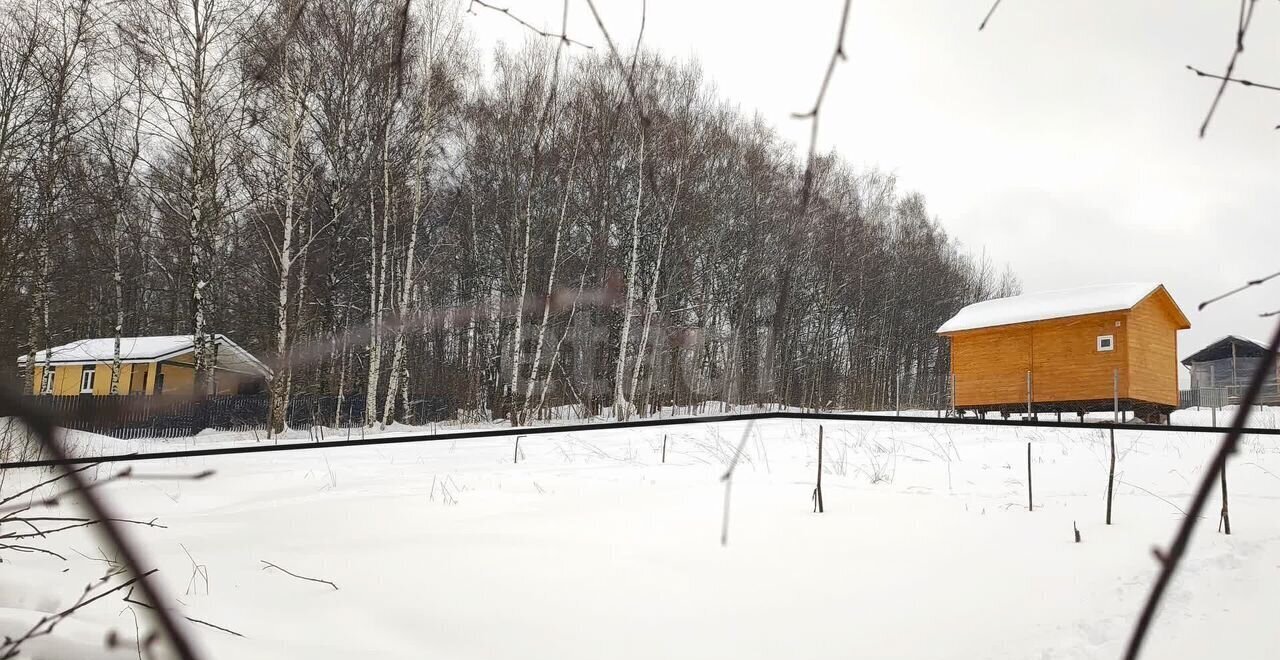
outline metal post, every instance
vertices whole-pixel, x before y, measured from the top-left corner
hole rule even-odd
[[[1112,506],[1113,488],[1115,472],[1115,465],[1116,455],[1114,429],[1110,429],[1110,467],[1107,492],[1106,515],[1106,525],[1112,525]]]
[[[1027,416],[1029,420],[1032,415],[1032,400],[1033,396],[1032,383],[1032,373],[1029,369],[1026,374],[1027,388]]]
[[[1119,417],[1118,391],[1119,387],[1119,372],[1118,368],[1113,370],[1113,422],[1119,422]]]
[[[896,377],[895,406],[895,415],[900,415],[901,377],[901,372],[899,371]]]
[[[823,428],[820,424],[818,439],[818,464],[815,489],[813,498],[814,502],[815,511],[819,513],[824,513],[824,506],[821,479],[822,475],[823,441]]]
[[[1228,508],[1228,497],[1227,482],[1226,465],[1224,461],[1220,474],[1221,492],[1222,501],[1220,517],[1220,530],[1225,531],[1226,536],[1231,534],[1231,527]]]
[[[1029,511],[1034,511],[1033,500],[1032,477],[1032,470],[1031,444],[1030,440],[1027,444],[1027,466],[1028,488],[1028,507]]]

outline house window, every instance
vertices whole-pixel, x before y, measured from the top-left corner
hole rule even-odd
[[[1112,351],[1114,348],[1114,339],[1113,335],[1103,335],[1097,337],[1097,351],[1101,352]]]
[[[95,365],[86,365],[83,369],[81,379],[81,394],[91,394],[93,391],[96,373]]]
[[[53,387],[55,371],[54,367],[49,367],[44,370],[42,375],[41,392],[44,394],[51,394],[53,391]]]

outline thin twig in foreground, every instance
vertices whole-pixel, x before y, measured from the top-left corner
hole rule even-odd
[[[995,0],[979,26],[978,30],[980,31],[984,30],[992,16],[1002,1],[1003,0]]]
[[[1245,79],[1226,76],[1203,71],[1187,64],[1186,68],[1196,74],[1197,76],[1215,79],[1229,83],[1235,83],[1247,87],[1255,87],[1261,89],[1273,91],[1280,91],[1280,86],[1271,85],[1252,81]]]
[[[1252,287],[1259,286],[1267,282],[1280,276],[1280,270],[1267,276],[1249,281],[1242,285],[1208,300],[1201,302],[1197,309],[1201,311],[1210,305],[1237,294]]]
[[[45,615],[23,634],[16,638],[5,638],[0,648],[0,660],[18,657],[22,644],[33,639],[52,634],[57,625],[79,610],[156,572],[159,569],[152,569],[91,597],[88,595],[96,588],[104,584],[124,571],[112,571],[92,584],[86,586],[80,597],[70,607],[58,612]]]
[[[90,491],[117,481],[126,480],[175,481],[200,480],[216,474],[212,469],[192,474],[135,474],[132,467],[127,467],[104,478],[88,483],[83,489],[77,486],[72,487],[55,494],[27,504],[4,504],[41,486],[57,481],[60,477],[48,480],[4,499],[0,501],[0,514],[9,514],[26,510],[36,506],[51,507],[60,505],[63,499],[69,496]],[[95,462],[75,470],[79,472],[102,463]],[[116,518],[112,521],[125,521],[124,519]]]
[[[793,113],[794,118],[811,120],[810,142],[803,179],[801,194],[800,216],[803,217],[808,207],[812,188],[814,162],[816,157],[818,129],[821,110],[837,63],[847,58],[844,48],[845,37],[851,3],[851,0],[845,0],[842,11],[836,44],[829,61],[813,108],[805,113]]]
[[[604,37],[609,48],[613,60],[624,77],[633,105],[640,122],[642,130],[649,125],[649,119],[645,111],[633,78],[623,66],[620,54],[597,9],[593,0],[586,0],[599,29]]]
[[[1242,398],[1231,426],[1197,488],[1187,513],[1184,517],[1167,552],[1155,551],[1162,564],[1160,572],[1136,623],[1124,656],[1125,660],[1136,660],[1164,593],[1172,579],[1185,552],[1211,492],[1230,455],[1235,453],[1253,405],[1258,399],[1265,378],[1274,366],[1277,352],[1280,348],[1280,324],[1277,325],[1266,351]]]
[[[559,34],[555,33],[550,33],[535,27],[531,24],[515,15],[507,8],[499,7],[488,3],[482,0],[470,0],[468,8],[468,13],[477,14],[471,10],[471,5],[477,5],[505,15],[534,33],[541,36],[549,38],[557,39],[565,43],[585,48],[591,50],[592,46],[570,38],[563,31]]]
[[[1199,137],[1203,138],[1207,131],[1208,126],[1231,78],[1239,56],[1244,51],[1244,38],[1251,22],[1256,0],[1241,0],[1239,17],[1237,23],[1237,27],[1235,47],[1226,67],[1225,74],[1221,77],[1221,82],[1199,131]]]
[[[143,595],[151,602],[162,603],[159,592],[146,577],[155,571],[143,572],[140,551],[125,538],[110,505],[98,497],[91,484],[84,479],[82,472],[65,467],[73,458],[56,436],[56,426],[52,416],[9,387],[0,385],[0,416],[15,416],[21,418],[23,422],[38,439],[49,458],[63,465],[65,475],[81,495],[91,517],[103,521],[97,527],[117,553],[121,563],[136,580]],[[166,607],[159,607],[154,610],[155,621],[172,646],[173,655],[183,660],[193,660],[199,657],[183,626],[175,619]]]
[[[245,638],[244,635],[233,630],[192,617],[184,615],[185,620],[219,630],[238,637]],[[124,602],[137,605],[150,609],[156,609],[152,605],[132,598],[132,588],[127,595],[123,598]]]
[[[721,546],[727,545],[732,477],[754,425],[754,420],[750,420],[746,426],[742,437],[721,480],[725,483],[725,492],[722,522]]]
[[[296,574],[270,562],[263,560],[259,560],[265,565],[263,569],[274,568],[283,572],[293,577],[304,580],[309,581],[326,584],[330,585],[334,590],[338,590],[338,586],[334,583],[328,580],[308,577]]]
[[[1168,504],[1181,514],[1186,515],[1186,511],[1173,502],[1145,488],[1132,483],[1120,480],[1119,483],[1142,491]]]
[[[58,481],[66,477],[67,473],[64,472],[11,495],[0,499],[0,505],[6,504],[21,496],[34,491],[41,487]],[[82,472],[91,468],[99,463],[90,463],[74,470],[77,473]]]

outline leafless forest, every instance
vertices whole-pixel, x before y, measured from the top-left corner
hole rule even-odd
[[[935,401],[946,388],[947,354],[933,331],[961,305],[1018,290],[1017,278],[948,238],[919,193],[899,190],[889,173],[854,170],[838,153],[818,154],[805,195],[803,151],[717,93],[696,62],[670,60],[629,44],[618,54],[575,33],[571,41],[530,31],[525,43],[483,52],[469,38],[467,6],[453,2],[176,0],[0,0],[0,310],[0,361],[83,337],[195,334],[198,375],[210,371],[209,334],[222,332],[278,368],[270,387],[279,419],[290,392],[363,398],[366,424],[402,419],[408,402],[437,398],[463,413],[523,420],[563,404],[623,417],[706,400],[862,407],[891,406],[899,378],[904,400]],[[30,384],[34,359],[18,377]]]

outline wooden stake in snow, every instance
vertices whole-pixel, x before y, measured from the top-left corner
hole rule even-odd
[[[662,457],[661,462],[665,464],[665,459],[667,447],[668,436],[665,433],[663,437],[662,453]]]
[[[1220,474],[1222,501],[1220,524],[1219,529],[1227,535],[1231,535],[1231,530],[1228,506],[1227,473],[1225,461]]]
[[[518,464],[519,454],[519,443],[521,436],[516,436],[514,448],[513,453],[513,464]]]
[[[1119,373],[1118,369],[1113,369],[1113,422],[1120,422],[1119,402]]]
[[[1029,369],[1026,373],[1027,397],[1027,418],[1031,420],[1032,414],[1032,404],[1033,400],[1032,387],[1032,373]]]
[[[818,465],[816,483],[813,496],[815,512],[822,513],[824,512],[823,496],[821,487],[823,448],[823,427],[819,425],[818,448]]]
[[[1112,524],[1112,505],[1113,487],[1115,475],[1115,467],[1116,455],[1114,433],[1114,428],[1110,432],[1110,448],[1111,452],[1110,461],[1110,467],[1107,492],[1106,522],[1107,526]]]
[[[1027,442],[1027,465],[1028,487],[1028,505],[1029,511],[1033,511],[1033,495],[1032,482],[1031,459],[1031,442]]]
[[[1073,521],[1073,527],[1075,542],[1080,544],[1081,540],[1081,535],[1079,531],[1075,521]]]
[[[900,415],[901,405],[900,406],[901,390],[901,372],[899,371],[896,376],[895,401],[895,415]]]

